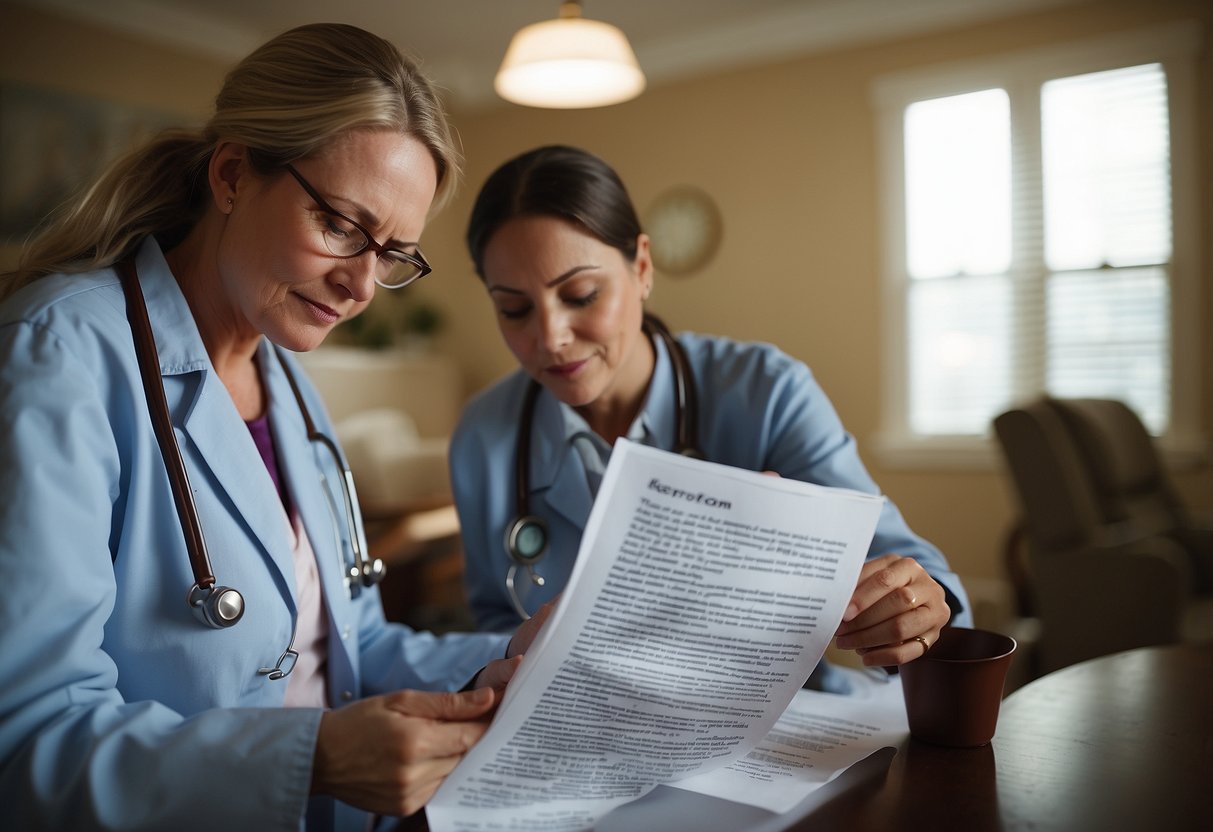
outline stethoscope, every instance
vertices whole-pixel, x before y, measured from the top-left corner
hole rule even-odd
[[[245,613],[245,601],[240,592],[230,587],[217,585],[208,554],[184,461],[175,438],[157,359],[157,350],[133,258],[127,258],[116,265],[124,293],[145,395],[173,494],[195,581],[187,593],[187,603],[198,619],[211,628],[222,629],[235,625]],[[345,562],[339,538],[337,508],[322,468],[320,475],[334,525],[334,536],[346,586],[352,599],[364,588],[381,582],[386,570],[382,559],[368,557],[365,534],[352,475],[334,441],[316,428],[294,375],[280,349],[275,347],[282,367],[301,412],[309,440],[326,448],[342,476],[339,481],[343,493],[347,532],[353,554],[353,564]],[[280,667],[265,669],[274,679],[286,675]],[[288,647],[284,657],[293,651]]]
[[[525,393],[517,435],[515,473],[517,516],[507,527],[504,544],[511,563],[505,581],[508,594],[515,610],[524,621],[530,618],[518,594],[515,584],[518,568],[525,568],[532,584],[543,587],[545,579],[534,570],[546,553],[549,541],[548,525],[544,519],[530,512],[529,503],[530,448],[535,408],[542,386],[532,379]],[[684,349],[661,320],[646,312],[641,329],[653,340],[660,339],[665,345],[670,358],[674,377],[676,438],[673,452],[695,458],[704,458],[697,441],[698,414],[697,393],[688,358]]]

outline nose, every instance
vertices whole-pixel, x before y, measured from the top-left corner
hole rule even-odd
[[[538,337],[543,350],[551,355],[557,354],[572,341],[572,331],[568,316],[560,309],[540,308],[536,317],[538,324]]]
[[[331,272],[332,282],[344,290],[349,297],[359,303],[368,302],[373,296],[376,284],[375,280],[378,258],[374,252],[366,251],[358,255],[337,261],[337,265]]]

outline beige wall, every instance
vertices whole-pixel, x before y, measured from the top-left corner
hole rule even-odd
[[[570,142],[602,154],[621,172],[642,212],[659,191],[686,182],[708,189],[723,209],[725,233],[720,251],[704,272],[682,279],[659,277],[651,305],[676,327],[775,342],[811,366],[864,450],[877,429],[881,395],[880,218],[875,119],[870,86],[883,74],[945,61],[1018,50],[1178,19],[1200,19],[1204,32],[1200,92],[1201,204],[1206,229],[1213,217],[1213,9],[1199,0],[1101,0],[1051,12],[939,34],[829,53],[695,81],[655,86],[634,102],[600,110],[563,112],[504,107],[485,113],[453,113],[467,151],[467,182],[456,201],[426,231],[425,249],[440,271],[411,290],[447,309],[450,325],[438,343],[461,363],[471,392],[512,367],[510,358],[500,343],[489,307],[460,240],[473,194],[489,171],[510,155],[542,143]],[[136,41],[57,21],[13,7],[0,6],[0,76],[193,114],[205,111],[225,68],[213,59],[157,51]],[[999,471],[892,471],[865,453],[874,475],[917,530],[936,541],[965,576],[999,577],[999,546],[1014,513],[1013,499]],[[1179,474],[1180,487],[1200,509],[1213,512],[1213,474],[1207,466]],[[1213,408],[1213,340],[1206,334],[1202,347],[1205,426],[1208,436]],[[1213,241],[1204,236],[1202,287],[1213,265]],[[1213,320],[1213,290],[1202,297],[1204,320]]]
[[[177,113],[190,120],[203,118],[209,110],[229,63],[207,56],[156,47],[140,39],[47,15],[22,6],[0,3],[0,78],[66,92],[92,95],[101,99]]]
[[[811,366],[864,451],[878,427],[881,390],[881,247],[875,116],[871,96],[872,82],[881,75],[939,62],[1018,50],[1186,18],[1203,20],[1201,146],[1204,228],[1213,218],[1213,79],[1210,44],[1213,39],[1213,9],[1203,2],[1102,2],[930,36],[835,52],[695,81],[655,87],[633,102],[600,110],[565,112],[508,107],[489,114],[454,114],[468,153],[468,186],[427,233],[426,249],[442,267],[442,277],[423,289],[458,313],[442,343],[467,367],[473,387],[487,382],[512,365],[495,332],[494,320],[459,239],[476,189],[490,170],[512,154],[541,143],[568,142],[602,154],[621,172],[641,213],[659,191],[686,182],[708,189],[723,209],[725,233],[718,255],[703,272],[687,278],[659,277],[650,305],[675,327],[773,341]],[[1014,499],[1000,471],[886,471],[870,453],[863,454],[873,474],[916,529],[940,545],[963,575],[1001,577],[1000,546],[1014,515]],[[1213,476],[1207,466],[1179,476],[1184,493],[1203,510],[1213,512]],[[1212,340],[1204,337],[1204,412],[1213,413]],[[1208,286],[1213,247],[1206,234],[1202,285]],[[1213,291],[1204,292],[1205,320],[1213,320]]]

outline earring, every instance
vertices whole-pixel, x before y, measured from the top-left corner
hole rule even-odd
[[[234,200],[230,197],[226,197],[226,204],[227,208],[230,212],[234,206]]]

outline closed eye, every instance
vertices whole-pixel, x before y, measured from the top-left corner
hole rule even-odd
[[[326,229],[328,233],[341,238],[345,238],[359,233],[355,227],[345,218],[338,214],[325,213],[325,219]]]
[[[394,249],[389,249],[384,251],[380,254],[380,258],[394,265],[406,263],[412,265],[417,265],[418,263],[416,256],[411,254]]]
[[[585,307],[591,305],[598,299],[599,291],[595,290],[583,296],[565,299],[565,303],[575,307]]]
[[[530,305],[525,306],[510,308],[498,308],[498,314],[503,318],[510,320],[519,320],[523,318],[532,310]]]

